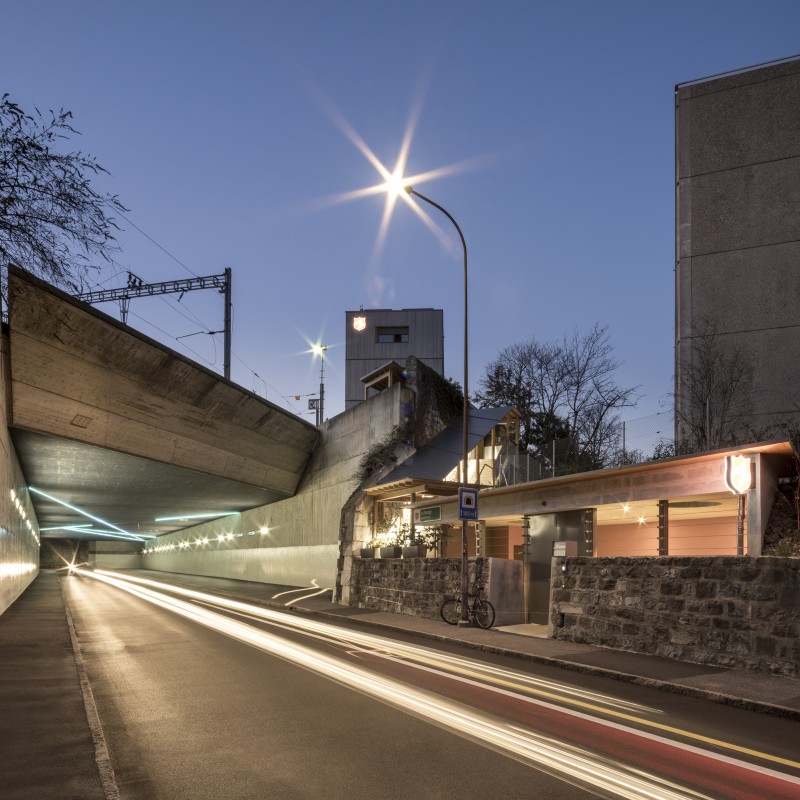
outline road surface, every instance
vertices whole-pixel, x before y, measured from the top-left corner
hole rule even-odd
[[[800,726],[794,722],[508,659],[465,656],[462,651],[394,639],[292,613],[274,611],[131,576],[98,571],[73,575],[64,584],[122,800],[229,798],[476,798],[541,798],[569,800],[592,797],[673,800],[693,798],[800,798]]]

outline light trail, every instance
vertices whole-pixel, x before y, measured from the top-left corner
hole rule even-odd
[[[353,645],[366,653],[392,655],[408,661],[431,665],[496,682],[504,681],[507,688],[514,686],[520,691],[543,695],[550,699],[568,703],[581,701],[584,708],[606,714],[611,707],[642,713],[661,714],[659,710],[620,700],[611,696],[580,689],[540,678],[518,671],[498,667],[469,658],[442,653],[423,647],[401,643],[385,637],[342,628],[338,626],[250,604],[225,597],[206,593],[164,582],[97,569],[94,573],[168,591],[210,605],[222,608],[283,627],[294,628],[311,636],[337,644]],[[273,599],[284,596],[288,591],[273,595]],[[306,591],[297,589],[290,592]],[[291,603],[300,602],[295,598]]]
[[[78,574],[98,580],[218,632],[289,661],[480,744],[507,755],[534,768],[581,787],[587,788],[611,800],[711,800],[707,796],[652,775],[614,763],[585,749],[565,744],[500,720],[493,716],[379,675],[371,671],[318,652],[238,621],[142,586],[133,581],[123,580],[105,571],[75,570]]]
[[[365,654],[411,664],[416,668],[548,709],[689,754],[693,754],[790,785],[793,797],[800,786],[800,780],[775,771],[624,725],[538,699],[544,697],[602,714],[620,717],[641,725],[651,725],[719,748],[745,753],[755,758],[779,763],[800,770],[800,763],[696,734],[632,715],[634,711],[641,713],[662,713],[657,710],[622,701],[607,695],[577,689],[471,659],[437,652],[428,648],[409,645],[371,634],[362,633],[217,596],[148,579],[96,570],[111,581],[154,586],[276,626],[294,628],[305,635],[338,645],[347,644],[354,645]],[[163,599],[167,596],[154,593]],[[494,685],[486,686],[487,680]]]
[[[552,708],[545,700],[572,706],[584,712],[592,712],[720,749],[800,770],[800,762],[720,740],[635,714],[661,714],[658,710],[629,703],[610,696],[579,689],[464,657],[441,653],[427,648],[410,645],[372,634],[349,630],[333,625],[209,594],[163,582],[96,569],[100,574],[162,589],[208,604],[240,613],[283,627],[291,627],[317,638],[324,638],[335,643],[345,642],[373,655],[382,653],[438,670],[446,670],[465,681],[487,681],[500,689],[544,699],[535,701]],[[573,712],[593,721],[676,747],[691,747],[638,729],[614,724],[608,721]],[[727,757],[702,750],[705,755],[723,760]],[[752,765],[741,762],[744,767],[755,769]]]

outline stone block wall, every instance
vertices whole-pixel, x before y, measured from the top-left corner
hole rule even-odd
[[[684,661],[800,678],[800,559],[731,557],[666,557],[662,558],[574,558],[553,560],[551,612],[554,638],[659,656]]]
[[[461,589],[461,559],[436,558],[388,559],[353,558],[352,563],[349,605],[379,611],[405,614],[438,620],[440,606],[445,598],[459,596]],[[475,559],[469,561],[469,583],[471,588],[474,581]],[[488,558],[484,560],[484,576],[488,576]]]

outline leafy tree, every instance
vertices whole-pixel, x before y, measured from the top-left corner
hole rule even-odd
[[[549,462],[551,456],[551,442],[561,440],[563,445],[557,455],[560,473],[595,468],[609,464],[618,438],[619,411],[635,404],[635,388],[619,388],[613,374],[620,365],[614,358],[606,327],[595,324],[588,334],[580,335],[577,330],[560,342],[541,342],[533,339],[505,347],[488,366],[473,399],[480,406],[513,405],[521,412],[520,445],[522,450]]]
[[[63,109],[43,115],[38,109],[28,115],[4,93],[0,101],[0,265],[16,264],[72,292],[80,291],[87,272],[93,267],[91,259],[98,256],[106,260],[117,250],[115,235],[118,226],[109,211],[126,211],[116,196],[99,194],[91,185],[90,176],[108,172],[94,158],[79,151],[61,152],[60,144],[79,132],[71,126],[72,113]],[[5,298],[5,274],[0,287]]]

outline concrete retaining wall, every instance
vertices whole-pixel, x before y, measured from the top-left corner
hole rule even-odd
[[[731,557],[553,559],[551,610],[554,636],[559,639],[655,655],[683,661],[796,677],[800,676],[800,559]]]
[[[3,332],[0,336],[0,615],[10,606],[39,573],[39,563],[38,524],[8,430],[10,402],[9,344],[7,335]]]
[[[379,441],[400,424],[402,385],[397,385],[325,423],[321,430],[322,436],[295,496],[290,498],[162,536],[148,546],[148,551],[142,558],[142,568],[173,572],[250,580],[294,586],[310,586],[314,580],[319,587],[335,588],[342,508],[358,486],[354,477],[362,457],[374,442]],[[153,552],[152,546],[182,545],[181,549]]]

